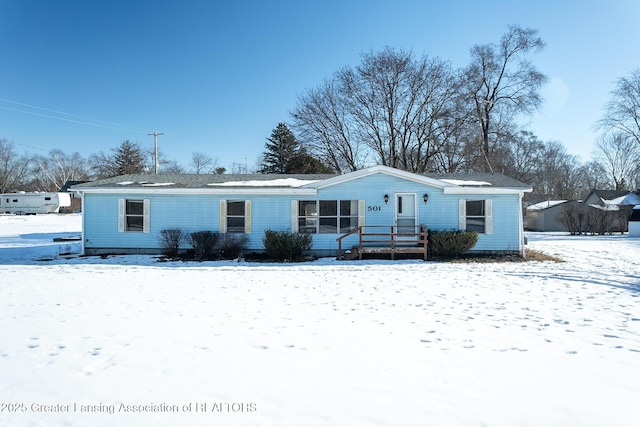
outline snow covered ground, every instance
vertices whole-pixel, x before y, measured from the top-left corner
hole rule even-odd
[[[529,247],[561,257],[568,262],[484,263],[444,263],[413,261],[338,261],[327,259],[301,264],[262,264],[230,262],[160,263],[148,256],[67,258],[80,250],[78,242],[52,242],[53,238],[80,235],[79,215],[48,215],[31,217],[0,216],[0,426],[199,426],[636,426],[640,425],[640,240],[625,236],[573,237],[556,234],[529,234]]]

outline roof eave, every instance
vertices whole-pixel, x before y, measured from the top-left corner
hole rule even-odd
[[[533,188],[519,188],[497,187],[472,187],[456,186],[454,187],[448,187],[443,190],[444,194],[460,195],[469,194],[521,194],[527,192],[531,192]]]
[[[74,190],[82,193],[101,194],[120,194],[124,195],[129,194],[186,194],[235,195],[267,195],[271,196],[284,195],[317,195],[316,189],[310,188],[292,188],[246,187],[240,188],[236,187],[220,188],[158,188],[146,187],[124,188],[116,188],[112,187],[104,188],[98,188],[94,187]]]

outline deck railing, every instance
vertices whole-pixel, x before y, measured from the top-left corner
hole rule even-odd
[[[394,226],[360,226],[344,234],[336,239],[338,243],[338,252],[337,257],[339,260],[344,259],[344,254],[342,246],[344,239],[357,233],[359,237],[357,249],[359,259],[362,259],[362,253],[390,253],[393,260],[395,253],[423,253],[426,260],[427,256],[428,231],[426,226],[422,225],[418,226]]]

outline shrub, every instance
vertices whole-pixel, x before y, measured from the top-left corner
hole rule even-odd
[[[169,257],[176,257],[178,254],[180,245],[183,241],[184,237],[182,230],[178,229],[164,229],[160,231],[160,243],[161,249],[163,254]]]
[[[276,261],[296,261],[302,258],[303,253],[311,248],[312,244],[312,237],[310,234],[294,233],[283,231],[279,231],[266,230],[263,240],[266,255],[270,259]]]
[[[471,249],[477,243],[478,237],[478,233],[474,231],[446,230],[430,230],[428,235],[430,251],[432,257],[457,257]]]
[[[189,240],[194,250],[194,258],[197,260],[210,260],[215,258],[215,249],[219,239],[219,234],[211,231],[198,231],[190,233]]]
[[[219,258],[224,259],[235,259],[239,257],[242,253],[247,243],[248,239],[247,235],[241,234],[230,233],[220,234],[220,242],[218,248],[218,254]]]

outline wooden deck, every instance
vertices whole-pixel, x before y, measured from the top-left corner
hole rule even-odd
[[[407,227],[387,226],[361,226],[343,235],[337,239],[338,245],[338,254],[337,258],[340,260],[351,259],[362,259],[364,254],[382,254],[387,255],[393,260],[397,254],[422,254],[423,259],[427,259],[428,230],[426,226]],[[343,239],[354,234],[358,234],[358,245],[351,248],[348,252],[343,250]]]

